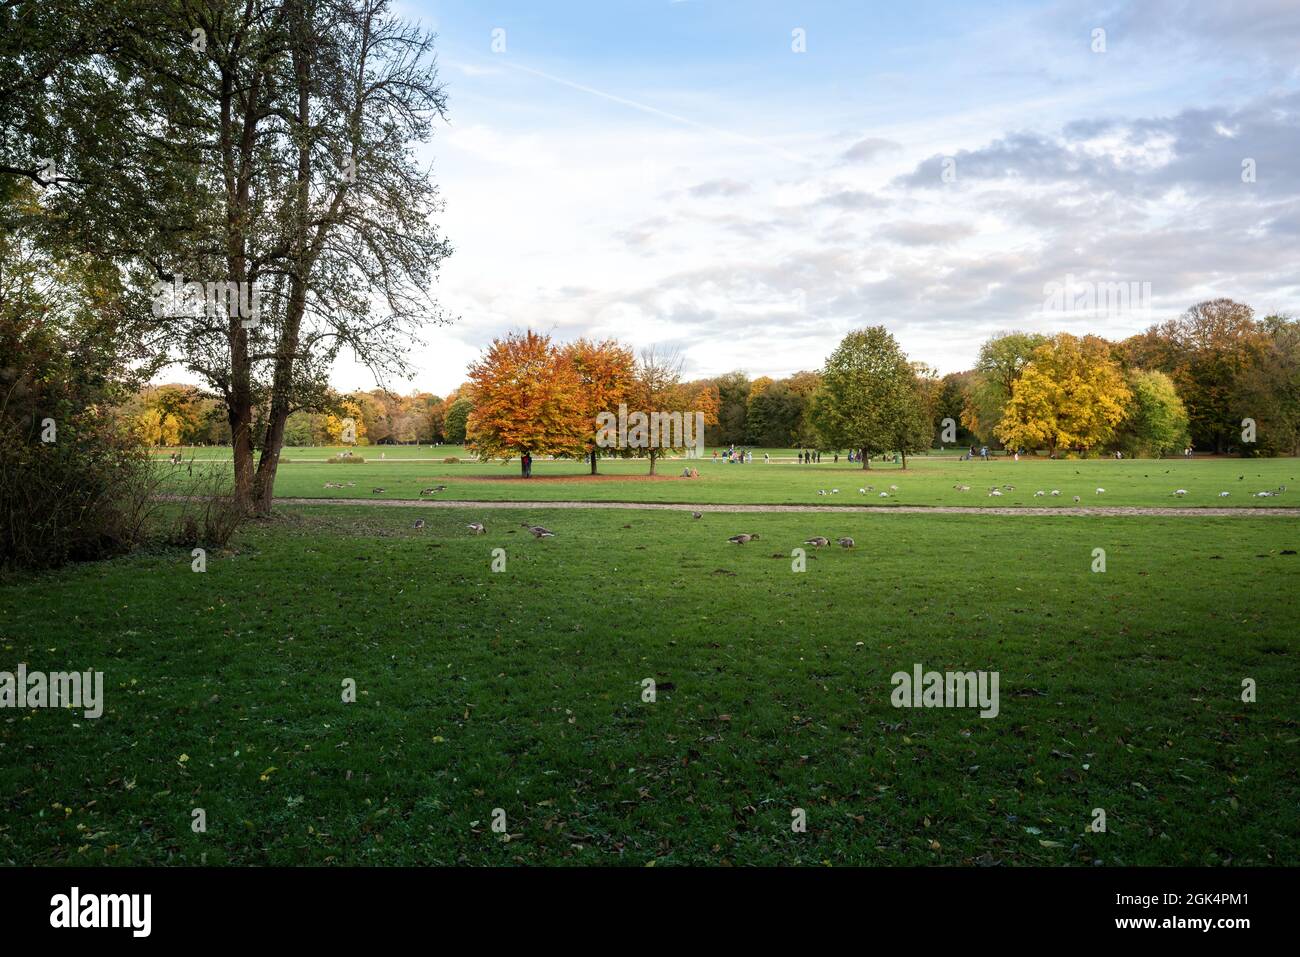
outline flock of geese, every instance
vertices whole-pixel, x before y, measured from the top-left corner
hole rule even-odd
[[[538,539],[555,537],[555,533],[543,526],[525,522],[520,524]],[[487,530],[485,524],[480,522],[472,522],[465,526],[472,534],[477,535],[485,534]],[[418,529],[423,528],[425,524],[423,520],[417,520],[412,527]]]
[[[537,539],[555,537],[555,533],[543,526],[524,522],[520,526],[525,528]],[[728,537],[727,542],[740,545],[759,540],[760,536],[756,533],[742,533]],[[1000,486],[991,486],[988,491],[988,497],[1001,497],[1007,492],[1014,492],[1017,486],[1007,484]],[[1274,497],[1286,492],[1287,486],[1281,485],[1275,489],[1252,493],[1256,498]],[[831,544],[831,540],[823,536],[815,536],[804,541],[805,545],[821,548]],[[1063,493],[1058,489],[1038,489],[1033,494],[1033,498],[1048,497],[1060,497]],[[480,522],[467,523],[466,528],[474,535],[486,534],[486,526]],[[888,498],[899,491],[897,484],[892,484],[878,493],[880,498]],[[328,482],[324,486],[327,490],[355,487],[355,482],[342,483]],[[854,538],[845,536],[836,539],[836,543],[847,549],[855,547]],[[421,489],[420,496],[435,494],[446,489],[444,484]],[[839,495],[839,488],[817,490],[819,496]],[[972,491],[972,486],[965,484],[955,484],[951,487],[961,493]],[[1180,488],[1172,491],[1171,496],[1182,498],[1189,494],[1188,490]],[[864,496],[875,491],[875,487],[869,485],[858,489],[859,494]],[[426,523],[422,518],[412,524],[413,529],[423,529]],[[1107,493],[1104,487],[1096,487],[1094,495],[1099,496]],[[703,516],[700,511],[692,511],[692,518],[699,521]],[[381,494],[386,490],[381,487],[372,488],[372,494]],[[1226,498],[1230,496],[1230,491],[1220,491],[1217,497]],[[1073,503],[1079,503],[1082,498],[1078,495],[1073,495]],[[1237,480],[1244,481],[1244,475],[1240,475]]]
[[[743,533],[729,537],[727,542],[739,545],[743,545],[760,539],[760,535],[756,533]],[[821,536],[816,536],[804,541],[803,544],[810,545],[816,548],[827,546],[832,543],[828,538]],[[855,542],[853,538],[845,536],[836,540],[839,545],[844,548],[854,548]]]
[[[1010,484],[994,486],[988,488],[988,497],[1001,497],[1007,492],[1014,492],[1017,486]],[[1275,489],[1259,491],[1251,494],[1256,498],[1274,497],[1286,492],[1288,486],[1282,485]],[[1059,497],[1063,494],[1060,489],[1045,490],[1040,488],[1033,493],[1033,498],[1048,497]],[[891,484],[886,492],[882,490],[878,494],[880,498],[888,498],[899,491],[899,486]],[[972,486],[965,484],[955,484],[951,487],[961,493],[972,491]],[[823,496],[840,494],[838,488],[818,490],[817,495]],[[1170,494],[1175,497],[1184,497],[1189,494],[1188,490],[1180,488]],[[874,485],[857,489],[861,496],[875,491]],[[1094,492],[1095,497],[1106,493],[1106,489],[1098,486]],[[1228,491],[1219,491],[1217,498],[1227,498],[1232,494]],[[1074,503],[1081,503],[1081,497],[1075,494],[1072,498]],[[1239,477],[1239,481],[1244,481],[1244,475]],[[697,519],[700,513],[694,513]]]

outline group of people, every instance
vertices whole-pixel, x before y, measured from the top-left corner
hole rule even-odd
[[[721,461],[729,464],[733,463],[744,464],[753,462],[753,454],[751,450],[737,449],[733,444],[721,457]],[[714,449],[713,456],[713,460],[715,463],[719,461],[719,451]],[[765,463],[769,459],[766,453],[764,456]]]

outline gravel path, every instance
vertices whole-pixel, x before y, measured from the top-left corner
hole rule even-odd
[[[1116,517],[1139,516],[1217,517],[1300,517],[1300,508],[1234,507],[1062,507],[1058,508],[1018,507],[868,505],[846,506],[810,505],[697,504],[561,501],[498,501],[408,500],[351,498],[275,498],[277,504],[300,505],[350,505],[380,507],[410,507],[476,509],[596,509],[659,510],[740,513],[854,512],[876,514],[945,514],[1043,516],[1099,516]]]

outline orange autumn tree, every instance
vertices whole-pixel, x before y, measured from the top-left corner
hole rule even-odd
[[[690,384],[686,387],[689,395],[687,406],[689,411],[698,411],[704,413],[704,422],[706,426],[716,426],[719,421],[719,413],[721,406],[721,402],[719,390],[716,384],[708,382]],[[703,442],[701,437],[701,452]]]
[[[627,401],[635,380],[635,361],[632,351],[613,340],[595,342],[582,338],[564,348],[564,355],[576,370],[580,378],[582,411],[587,418],[587,433],[583,441],[583,448],[590,461],[591,475],[597,474],[597,461],[599,448],[597,415],[604,412],[617,415],[619,405]]]
[[[571,454],[582,450],[586,434],[592,430],[591,419],[585,415],[581,376],[564,351],[552,346],[550,338],[530,331],[522,335],[510,334],[503,339],[495,339],[482,358],[469,367],[471,398],[475,406],[467,422],[467,446],[484,459],[506,459],[515,454]]]

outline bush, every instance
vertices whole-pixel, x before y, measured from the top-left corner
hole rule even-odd
[[[155,507],[153,496],[157,483],[146,452],[117,431],[112,422],[96,422],[89,413],[62,422],[52,417],[56,438],[53,442],[32,441],[24,428],[0,407],[0,564],[33,568],[50,568],[72,561],[92,560],[123,554],[143,541],[149,516]]]
[[[199,472],[184,490],[180,497],[182,504],[180,513],[175,519],[169,541],[173,544],[191,548],[197,545],[225,547],[247,516],[233,495],[232,478],[228,473],[218,469]]]
[[[448,456],[443,459],[443,464],[459,464],[462,460],[458,457],[454,456]]]
[[[327,462],[333,464],[365,464],[365,458],[360,456],[350,455],[335,455],[328,458]]]
[[[5,279],[5,292],[0,297],[0,565],[39,568],[121,554],[140,542],[157,501],[154,493],[161,479],[142,444],[120,423],[113,409],[154,371],[143,351],[148,325],[138,325],[141,312],[115,263],[100,257],[55,257],[39,240],[44,213],[31,187],[0,178],[0,273]]]

